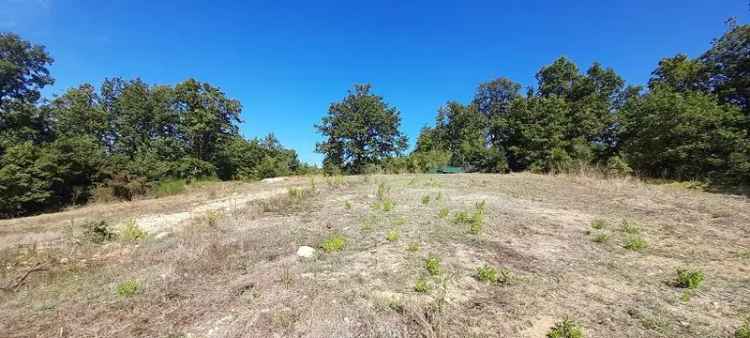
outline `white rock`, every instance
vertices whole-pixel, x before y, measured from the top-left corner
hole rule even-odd
[[[313,257],[315,253],[315,249],[311,247],[307,246],[300,246],[297,251],[297,255],[301,257],[307,258],[311,258]]]

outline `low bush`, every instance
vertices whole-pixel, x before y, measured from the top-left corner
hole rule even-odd
[[[104,221],[100,221],[98,222],[88,222],[83,225],[83,237],[87,240],[93,243],[100,244],[117,239],[117,233],[113,231],[109,225]]]
[[[628,237],[623,245],[624,248],[630,250],[635,251],[639,251],[645,249],[647,246],[647,242],[639,236],[638,235],[635,235]]]
[[[399,231],[396,229],[392,229],[387,232],[386,237],[387,240],[392,242],[398,240],[400,236],[399,235]]]
[[[130,220],[129,222],[125,224],[120,234],[120,238],[125,241],[138,241],[146,239],[148,233],[144,230],[139,227],[134,220]]]
[[[440,261],[439,257],[431,255],[425,260],[425,268],[431,276],[438,276],[441,272]]]
[[[674,285],[681,288],[695,289],[699,287],[703,283],[704,279],[704,275],[702,271],[692,271],[685,269],[677,269],[677,276],[675,282],[674,280]]]
[[[748,318],[735,332],[734,336],[736,337],[734,338],[750,338],[750,318]]]
[[[609,236],[607,234],[601,233],[599,234],[597,234],[592,240],[593,242],[600,243],[604,243],[608,241],[609,240]]]
[[[142,286],[138,281],[134,280],[129,280],[122,282],[117,285],[115,290],[117,295],[123,297],[130,297],[136,295],[142,291]]]
[[[547,338],[584,338],[583,331],[579,324],[569,319],[562,320],[564,321],[556,323],[546,335]]]
[[[414,290],[417,292],[421,293],[425,293],[430,291],[430,287],[426,279],[422,278],[418,278],[415,284]]]
[[[339,234],[335,234],[330,237],[326,239],[322,242],[320,246],[323,251],[327,253],[330,253],[342,251],[346,245],[346,239],[343,235]]]

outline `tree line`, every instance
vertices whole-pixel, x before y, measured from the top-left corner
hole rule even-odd
[[[146,194],[163,179],[181,179],[190,180],[212,177],[223,179],[258,179],[301,172],[309,168],[298,160],[296,152],[283,147],[273,135],[260,139],[245,139],[240,135],[238,127],[242,107],[239,101],[229,98],[218,88],[210,84],[190,79],[173,86],[148,84],[140,80],[106,79],[98,89],[90,84],[82,84],[51,100],[42,99],[41,90],[55,82],[47,68],[54,62],[43,46],[33,44],[14,34],[4,33],[0,35],[0,217],[10,217],[54,209],[91,200],[132,199]]]
[[[327,173],[427,172],[448,164],[479,172],[502,173],[514,171],[563,172],[591,166],[602,168],[609,174],[706,181],[711,184],[750,186],[750,26],[731,23],[726,33],[712,42],[710,49],[695,59],[682,54],[660,60],[646,86],[628,85],[614,70],[595,63],[582,72],[574,62],[562,56],[536,73],[537,85],[526,89],[507,77],[479,84],[470,103],[449,101],[438,110],[434,125],[422,128],[413,151],[405,155],[409,143],[400,129],[400,110],[372,92],[371,85],[355,85],[343,100],[332,103],[316,128],[324,137],[315,150],[324,155],[323,166]],[[47,101],[40,92],[55,81],[47,68],[54,62],[43,46],[30,43],[11,33],[0,33],[0,217],[26,215],[94,200],[133,199],[149,193],[159,182],[171,179],[254,179],[310,172],[317,169],[300,162],[294,150],[284,148],[272,134],[262,139],[246,139],[239,134],[241,103],[226,96],[218,87],[191,79],[175,85],[150,85],[140,80],[105,79],[99,88],[85,83]]]
[[[612,69],[595,63],[582,72],[571,60],[563,57],[540,69],[536,75],[537,85],[522,92],[522,86],[506,77],[478,85],[472,102],[465,104],[450,100],[438,110],[434,125],[421,130],[413,152],[405,156],[406,139],[399,130],[400,119],[398,110],[370,91],[369,85],[357,85],[342,102],[333,103],[317,128],[327,138],[316,147],[325,156],[324,165],[327,171],[360,173],[375,169],[395,172],[422,171],[445,165],[459,166],[471,171],[499,173],[512,171],[559,172],[594,166],[614,175],[636,174],[640,176],[684,180],[699,180],[718,185],[750,186],[750,26],[731,22],[725,34],[713,42],[710,49],[695,59],[682,54],[660,60],[646,87],[629,85]]]

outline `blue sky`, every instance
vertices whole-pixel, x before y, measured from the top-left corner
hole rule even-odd
[[[191,77],[212,83],[244,104],[242,133],[249,138],[273,132],[286,146],[296,149],[304,161],[319,162],[322,156],[314,153],[314,144],[321,139],[312,126],[325,114],[330,103],[342,99],[354,83],[372,82],[375,92],[402,111],[402,129],[413,143],[421,127],[433,122],[437,107],[449,100],[470,101],[477,84],[503,75],[525,85],[535,85],[535,71],[562,55],[572,58],[584,70],[595,60],[615,69],[629,84],[644,83],[660,58],[682,52],[695,57],[710,47],[710,41],[725,30],[724,20],[733,16],[741,23],[748,23],[748,0],[508,1],[180,1],[101,0],[95,1],[54,0],[0,0],[0,31],[12,31],[29,40],[46,45],[56,61],[51,69],[58,82],[46,92],[51,96],[86,81],[97,85],[106,77],[141,78],[150,83],[173,84]]]

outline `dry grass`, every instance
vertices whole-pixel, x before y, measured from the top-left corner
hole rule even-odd
[[[556,176],[524,174],[500,175],[467,174],[297,178],[271,183],[211,183],[172,197],[121,204],[96,205],[59,213],[0,222],[0,337],[270,337],[293,336],[316,337],[542,337],[565,318],[573,319],[589,337],[730,337],[750,314],[750,255],[750,202],[745,198],[649,184],[629,179],[605,179],[584,174]],[[105,240],[89,241],[84,226],[104,221],[115,229],[132,219],[150,235],[136,241],[104,236]],[[304,260],[294,255],[299,245],[315,247],[336,236],[347,239],[340,251]],[[675,287],[675,271],[688,267],[706,277],[696,290]],[[649,244],[636,252],[623,247],[635,235]],[[437,274],[427,270],[429,257],[439,257]],[[471,215],[481,214],[481,228],[472,232]],[[463,210],[469,217],[457,223],[453,216]],[[594,240],[604,234],[608,240]]]

